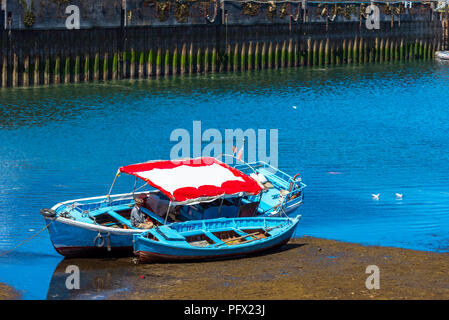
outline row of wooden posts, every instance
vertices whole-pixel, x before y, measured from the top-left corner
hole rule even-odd
[[[313,40],[309,38],[303,41],[289,40],[278,42],[247,42],[231,44],[219,52],[215,47],[196,47],[192,44],[185,43],[180,48],[168,49],[159,48],[138,52],[132,49],[122,52],[111,52],[70,56],[20,56],[14,53],[1,59],[1,87],[57,84],[128,78],[135,79],[164,77],[178,75],[221,72],[225,71],[232,72],[251,70],[291,67],[331,66],[333,65],[396,62],[408,60],[426,60],[433,59],[435,51],[440,49],[440,41],[433,39],[414,40],[401,38],[377,38],[368,40],[356,38],[339,40],[321,39]]]

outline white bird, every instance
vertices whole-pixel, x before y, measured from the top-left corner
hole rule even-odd
[[[397,193],[395,193],[396,197],[396,199],[402,199],[403,198],[403,194]]]
[[[378,194],[372,194],[372,198],[375,200],[379,200],[380,193]]]
[[[293,109],[297,109],[297,106],[293,106],[292,105]]]

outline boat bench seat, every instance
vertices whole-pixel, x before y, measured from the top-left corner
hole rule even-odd
[[[166,223],[165,222],[164,219],[157,215],[153,213],[149,210],[143,206],[140,208],[142,212],[158,222],[162,224]]]
[[[204,234],[211,240],[217,244],[222,243],[223,243],[223,241],[217,237],[212,233],[209,231],[204,231]]]
[[[96,216],[106,213],[112,210],[116,211],[120,211],[129,209],[129,206],[125,204],[126,205],[121,204],[123,205],[118,205],[113,207],[109,206],[99,208],[90,212],[90,215],[95,217]]]
[[[120,215],[114,211],[111,210],[107,212],[109,215],[117,220],[121,223],[125,225],[130,228],[135,229],[131,224],[131,222]]]
[[[174,241],[184,241],[185,239],[185,237],[184,237],[176,231],[166,226],[161,226],[157,228],[157,232],[161,235],[167,240]]]

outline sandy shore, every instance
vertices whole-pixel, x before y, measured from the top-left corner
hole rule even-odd
[[[132,258],[84,260],[80,259],[64,260],[58,267],[53,277],[48,296],[51,299],[90,298],[103,299],[449,299],[449,253],[437,253],[382,247],[368,246],[307,237],[291,241],[281,249],[267,254],[234,260],[194,263],[177,263],[138,265],[132,263]],[[65,268],[70,264],[77,264],[81,271],[81,290],[67,292],[64,286],[66,277]],[[377,265],[380,270],[380,289],[367,290],[365,283],[368,276],[365,272],[368,265]]]
[[[4,284],[0,283],[0,300],[8,300],[19,299],[20,297],[20,296],[16,290],[9,286]]]

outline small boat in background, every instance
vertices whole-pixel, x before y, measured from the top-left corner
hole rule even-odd
[[[304,189],[308,186],[303,183],[299,174],[292,176],[278,169],[263,161],[259,161],[252,163],[239,163],[233,167],[253,178],[260,183],[263,187],[261,198],[258,210],[258,215],[267,216],[280,216],[284,214],[288,214],[293,212],[303,203],[304,197]],[[249,198],[254,200],[254,196]]]
[[[266,217],[238,218],[229,219],[225,218],[177,223],[154,228],[134,236],[134,251],[141,263],[152,262],[200,260],[208,260],[234,258],[257,253],[282,246],[290,240],[299,222],[300,216],[294,218]]]
[[[449,51],[437,51],[435,52],[435,56],[437,59],[444,60],[449,60]]]

